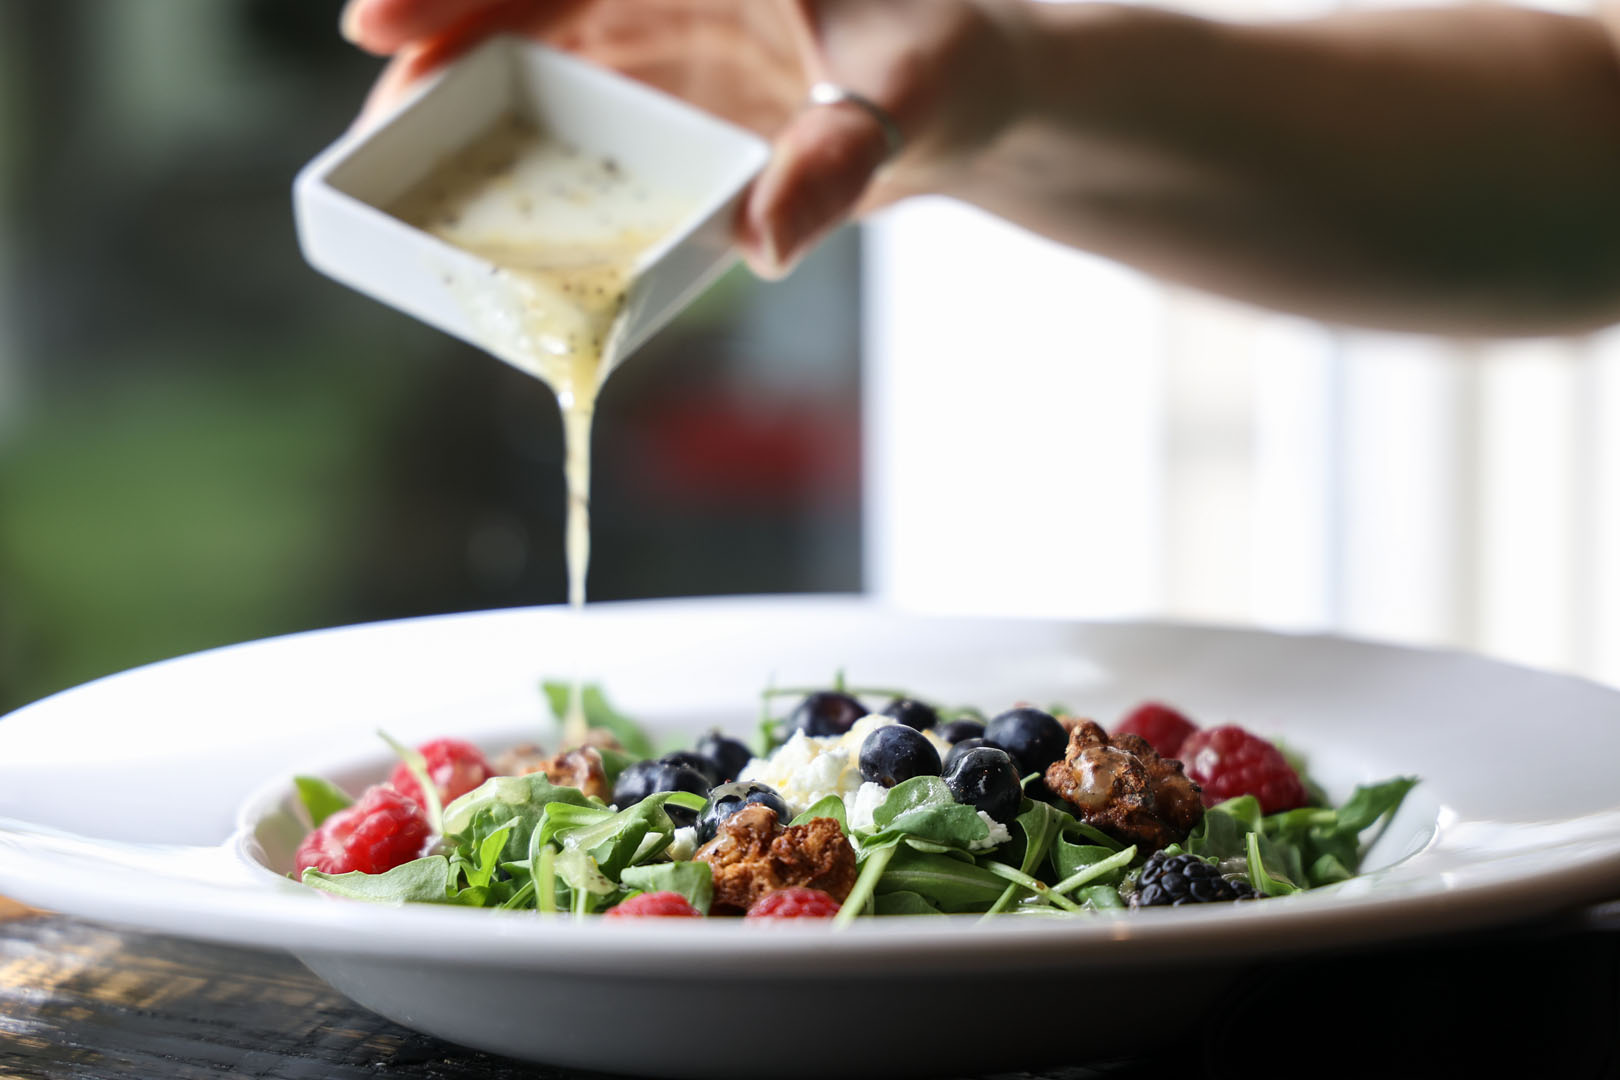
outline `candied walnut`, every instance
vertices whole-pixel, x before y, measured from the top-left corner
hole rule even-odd
[[[1068,734],[1072,735],[1072,733],[1086,723],[1090,722],[1086,718],[1062,714],[1057,714],[1055,718]]]
[[[543,762],[549,757],[539,745],[531,743],[524,743],[513,747],[499,755],[490,762],[494,776],[518,776],[540,771]]]
[[[543,772],[553,784],[577,788],[586,795],[608,800],[611,793],[606,781],[603,759],[596,748],[589,746],[563,752],[538,763],[526,772]]]
[[[589,728],[586,733],[580,747],[592,747],[600,749],[623,750],[622,746],[614,734],[606,728]]]
[[[1044,778],[1047,788],[1064,800],[1076,817],[1124,843],[1138,844],[1148,853],[1181,841],[1204,815],[1200,787],[1185,775],[1180,761],[1161,757],[1145,739],[1131,733],[1111,737],[1094,721],[1082,721],[1072,731],[1064,759],[1049,766]]]
[[[496,775],[520,776],[543,772],[552,784],[579,788],[584,794],[608,800],[611,792],[606,780],[603,758],[596,748],[587,746],[549,756],[535,744],[523,744],[508,751],[495,761]]]
[[[715,838],[699,849],[694,858],[710,863],[714,885],[713,908],[723,912],[744,912],[762,897],[785,887],[800,886],[823,890],[841,903],[848,895],[856,879],[856,853],[834,819],[816,818],[803,825],[782,827],[771,807],[750,803],[721,825]]]

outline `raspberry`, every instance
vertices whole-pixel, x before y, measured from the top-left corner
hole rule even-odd
[[[1149,702],[1139,706],[1128,714],[1114,729],[1111,734],[1135,734],[1146,740],[1163,758],[1179,758],[1184,740],[1197,730],[1196,726],[1181,713],[1161,703]]]
[[[623,918],[658,917],[701,917],[701,913],[689,903],[685,897],[678,893],[670,891],[642,893],[622,902],[604,913],[604,917]]]
[[[433,834],[423,810],[412,800],[387,786],[373,786],[353,805],[333,814],[305,838],[296,853],[295,866],[300,876],[305,869],[313,868],[328,874],[339,874],[355,871],[377,874],[418,858]]]
[[[1306,793],[1297,773],[1273,744],[1233,724],[1196,732],[1187,738],[1180,749],[1187,775],[1201,786],[1204,805],[1209,806],[1242,795],[1256,795],[1265,815],[1301,807],[1307,802]]]
[[[427,772],[438,792],[442,806],[478,787],[494,774],[481,751],[470,743],[455,738],[441,738],[424,744],[417,749],[426,760]],[[422,804],[420,785],[401,762],[391,774],[389,782],[394,789],[417,803]]]
[[[1231,901],[1256,898],[1256,892],[1247,881],[1227,879],[1220,874],[1216,866],[1191,854],[1182,854],[1167,858],[1163,852],[1158,852],[1148,858],[1138,876],[1137,891],[1131,896],[1131,906],[1182,906],[1188,904]]]
[[[748,910],[745,917],[751,919],[829,918],[839,913],[840,905],[830,894],[814,888],[794,886],[771,892],[756,901]]]

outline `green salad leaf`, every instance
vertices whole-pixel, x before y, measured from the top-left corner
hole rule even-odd
[[[990,833],[989,827],[974,808],[957,802],[942,779],[936,776],[917,776],[895,785],[873,812],[873,832],[860,836],[859,841],[862,851],[903,840],[917,842],[943,849],[956,849],[966,852],[987,846]]]
[[[645,892],[671,891],[682,895],[700,912],[707,914],[712,903],[713,891],[712,871],[708,862],[692,861],[653,863],[629,867],[622,872],[620,881],[625,887]]]
[[[519,777],[496,777],[451,803],[445,810],[444,836],[470,862],[485,839],[498,830],[511,827],[502,855],[504,863],[527,859],[531,832],[540,824],[547,806],[556,803],[575,806],[606,809],[600,800],[587,797],[577,789],[552,784],[542,772]]]
[[[450,899],[454,892],[449,860],[442,856],[429,856],[399,865],[381,874],[368,874],[360,871],[331,875],[312,868],[305,870],[301,879],[304,884],[322,891],[349,898],[379,903],[431,902],[442,903]]]
[[[587,726],[594,729],[605,729],[613,735],[632,760],[641,760],[655,756],[655,748],[651,739],[638,723],[610,706],[601,687],[594,683],[581,686],[581,706]],[[549,680],[542,683],[542,688],[559,726],[567,720],[573,687],[569,682]]]
[[[789,825],[803,825],[817,818],[825,817],[834,819],[847,837],[850,833],[844,801],[837,795],[827,795],[793,818]]]
[[[301,802],[308,813],[314,826],[318,827],[332,814],[353,804],[352,797],[332,783],[321,778],[300,775],[294,777],[294,783]]]
[[[428,807],[442,837],[430,854],[378,875],[303,873],[304,883],[333,895],[379,903],[421,902],[589,916],[640,893],[673,891],[707,914],[715,897],[712,867],[672,848],[676,827],[670,808],[701,811],[707,799],[687,792],[660,792],[622,810],[537,774],[494,778],[442,808]],[[967,914],[1049,916],[1112,912],[1126,906],[1148,853],[1127,845],[1075,817],[1076,808],[1026,797],[1006,829],[956,800],[939,776],[918,776],[892,786],[873,810],[871,823],[854,829],[839,795],[824,796],[792,820],[794,826],[822,817],[835,819],[856,852],[857,878],[834,923],[843,926],[859,916]],[[1403,776],[1359,787],[1337,808],[1302,773],[1312,804],[1268,817],[1252,795],[1211,806],[1182,842],[1164,849],[1166,854],[1190,853],[1215,864],[1227,876],[1245,875],[1260,896],[1278,897],[1347,880],[1358,872],[1370,833],[1395,814],[1417,780]],[[580,700],[590,727],[609,730],[625,749],[600,751],[610,784],[626,766],[653,754],[654,744],[634,721],[613,709],[597,685],[582,687]],[[300,800],[316,826],[353,802],[349,795],[327,781],[303,775],[294,779]],[[570,684],[548,681],[542,686],[560,722],[569,710]],[[431,797],[420,753],[388,740]],[[779,739],[782,725],[768,717],[771,698],[807,691],[774,688],[764,694],[766,741]]]

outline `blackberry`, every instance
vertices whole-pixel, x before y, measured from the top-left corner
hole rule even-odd
[[[1199,903],[1224,902],[1257,898],[1258,894],[1247,881],[1223,878],[1216,866],[1189,853],[1167,857],[1160,851],[1149,857],[1138,877],[1136,890],[1130,901],[1132,907],[1171,906]]]

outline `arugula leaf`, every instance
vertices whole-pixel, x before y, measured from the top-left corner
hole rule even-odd
[[[1072,844],[1065,838],[1060,838],[1053,844],[1051,864],[1056,877],[1061,883],[1102,863],[1109,863],[1109,868],[1128,865],[1134,855],[1135,848],[1124,849],[1131,852],[1133,856],[1127,856],[1122,863],[1113,863],[1123,852],[1092,844]],[[1124,874],[1108,874],[1105,869],[1106,883],[1116,884]]]
[[[545,841],[557,843],[565,856],[574,851],[582,851],[588,854],[599,871],[611,879],[617,879],[623,870],[638,860],[650,858],[662,852],[673,837],[675,827],[664,808],[664,803],[682,795],[692,800],[699,797],[686,793],[657,793],[628,808],[594,822],[549,829],[544,836]],[[653,843],[643,845],[650,836]]]
[[[553,914],[557,913],[556,878],[555,861],[557,852],[555,848],[549,845],[533,848],[535,853],[531,860],[531,883],[534,888],[537,909],[543,914]],[[538,830],[533,834],[538,839]]]
[[[499,865],[499,857],[505,848],[513,827],[509,825],[489,834],[478,846],[477,860],[466,873],[469,887],[480,887],[489,885]]]
[[[1287,895],[1301,890],[1292,880],[1269,871],[1262,857],[1259,832],[1249,832],[1247,836],[1247,853],[1250,882],[1261,895],[1269,897]]]
[[[1248,834],[1263,828],[1258,800],[1251,796],[1241,796],[1208,808],[1200,821],[1191,831],[1181,847],[1184,851],[1207,859],[1222,860],[1246,855]]]
[[[1393,815],[1416,782],[1416,778],[1402,777],[1374,784],[1359,786],[1338,810],[1296,810],[1265,818],[1264,828],[1268,838],[1276,845],[1286,845],[1296,851],[1301,866],[1309,869],[1297,881],[1304,881],[1313,887],[1332,883],[1353,875],[1359,867],[1363,850],[1361,833]]]
[[[896,785],[873,811],[874,832],[860,838],[861,848],[874,847],[908,838],[969,852],[987,847],[990,828],[972,807],[956,802],[942,778],[932,776],[917,776]]]
[[[1307,879],[1312,888],[1351,879],[1355,875],[1333,854],[1322,854],[1307,869]]]
[[[1095,883],[1112,885],[1117,883],[1137,853],[1137,847],[1133,846],[1116,853],[1108,854],[1104,857],[1076,869],[1053,887],[1053,892],[1060,895],[1066,894],[1082,886]],[[1094,847],[1092,851],[1105,851]]]
[[[712,869],[709,863],[694,860],[683,862],[669,862],[627,867],[620,876],[620,881],[626,887],[648,892],[671,891],[684,896],[696,909],[705,914],[709,912],[713,894]]]
[[[435,833],[444,832],[443,812],[437,784],[433,782],[428,771],[425,757],[418,751],[401,743],[379,728],[377,733],[402,761],[412,777],[416,780],[430,825]]]
[[[1364,831],[1386,815],[1393,815],[1403,801],[1406,795],[1418,782],[1417,777],[1399,777],[1377,784],[1358,786],[1349,798],[1337,811],[1338,829],[1358,832]]]
[[[581,687],[581,707],[588,727],[606,729],[616,738],[623,750],[635,760],[642,760],[655,756],[654,744],[644,730],[632,719],[614,709],[608,702],[599,684],[591,683]],[[568,715],[572,686],[565,682],[549,680],[542,683],[542,689],[559,724],[564,723]]]
[[[625,752],[606,747],[596,747],[597,751],[601,758],[603,767],[604,779],[607,789],[611,791],[620,774],[632,764],[642,759],[637,758]]]
[[[1004,891],[1007,882],[994,872],[976,863],[947,855],[919,852],[902,843],[891,849],[893,853],[877,884],[877,893],[882,894],[902,891],[914,893],[946,913],[982,912],[994,904]]]
[[[312,868],[304,870],[301,880],[305,885],[340,896],[377,903],[444,902],[451,898],[452,880],[449,860],[442,856],[429,856],[399,865],[381,874],[368,874],[360,871],[331,875]]]
[[[941,915],[945,913],[917,893],[905,890],[899,890],[874,896],[875,914],[881,916],[914,915]]]
[[[1098,884],[1079,889],[1078,898],[1088,910],[1111,910],[1124,909],[1126,905],[1116,886]]]
[[[803,825],[816,818],[831,818],[837,821],[841,829],[847,837],[850,833],[845,804],[840,796],[833,794],[822,798],[792,820],[788,825],[792,826]]]
[[[602,808],[601,802],[586,796],[576,788],[554,785],[540,772],[519,777],[496,777],[451,803],[445,812],[444,833],[457,852],[476,865],[477,853],[488,836],[510,824],[511,831],[500,859],[504,862],[517,862],[528,857],[531,834],[539,825],[548,805],[559,803],[575,806]]]
[[[294,777],[294,783],[301,802],[310,816],[313,826],[318,827],[332,814],[353,804],[354,800],[345,792],[330,782],[321,778],[301,775]]]
[[[1093,826],[1074,817],[1065,811],[1060,811],[1064,837],[1076,836],[1083,837],[1089,844],[1105,847],[1112,851],[1119,851],[1125,846],[1117,840]]]
[[[1044,861],[1062,834],[1066,818],[1072,821],[1072,816],[1060,809],[1047,803],[1026,799],[1015,821],[1016,828],[1015,841],[1021,844],[1021,851],[1017,851],[1017,864],[1022,872],[1033,874]]]
[[[556,877],[568,885],[572,899],[571,908],[576,916],[590,913],[596,906],[595,898],[610,896],[620,891],[618,886],[603,873],[587,851],[576,848],[562,850],[555,859]]]

